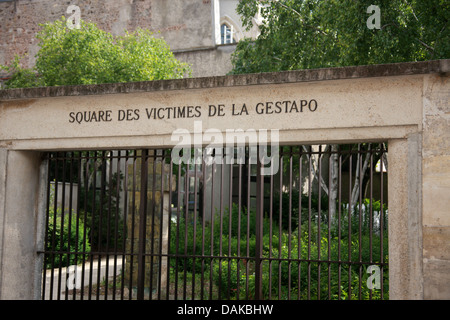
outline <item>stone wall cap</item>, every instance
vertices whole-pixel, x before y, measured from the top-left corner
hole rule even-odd
[[[443,74],[450,72],[450,59],[372,65],[312,69],[264,73],[230,75],[222,76],[191,78],[167,80],[149,81],[121,83],[112,83],[88,85],[56,86],[48,87],[5,89],[0,91],[0,100],[31,99],[49,97],[78,96],[113,94],[177,90],[212,88],[243,86],[291,83],[332,80],[395,76],[438,73]]]

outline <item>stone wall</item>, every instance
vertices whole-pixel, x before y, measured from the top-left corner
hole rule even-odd
[[[450,89],[449,78],[441,75],[430,75],[424,80],[423,109],[423,136],[422,159],[423,227],[423,249],[424,299],[438,299],[443,297],[450,298],[450,208]]]
[[[42,246],[46,174],[45,164],[42,160],[42,152],[49,150],[70,150],[110,148],[172,147],[176,142],[170,138],[176,128],[195,129],[195,121],[202,120],[201,134],[211,127],[223,132],[228,129],[251,128],[280,129],[279,140],[281,144],[347,143],[358,141],[388,141],[389,191],[389,295],[391,299],[450,299],[450,214],[450,133],[449,84],[450,60],[381,65],[294,71],[274,73],[133,83],[0,90],[0,299],[39,298],[41,262],[35,252]],[[255,107],[257,103],[312,98],[317,100],[319,106],[315,112],[290,115],[257,114]],[[142,118],[127,122],[123,121],[70,123],[70,112],[111,110],[113,114],[126,109],[141,110]],[[201,118],[147,119],[145,109],[186,106],[201,106],[203,113]],[[208,116],[208,105],[224,104],[226,114],[221,118]],[[252,114],[233,116],[231,105],[244,101]],[[149,194],[146,199],[157,199]]]
[[[208,0],[118,0],[111,1],[91,0],[74,0],[69,2],[60,0],[12,0],[0,3],[0,57],[0,64],[9,64],[16,54],[21,56],[26,55],[22,61],[24,67],[32,67],[35,63],[35,56],[38,51],[38,41],[35,36],[41,28],[39,24],[57,20],[62,16],[71,17],[66,12],[69,5],[76,5],[80,7],[82,19],[96,24],[102,29],[115,35],[124,35],[124,30],[133,31],[137,28],[149,29],[158,37],[163,37],[180,60],[184,61],[192,65],[193,77],[223,75],[231,70],[230,56],[236,46],[217,47],[214,38],[214,28],[212,16],[212,2]]]
[[[144,292],[146,296],[157,293],[158,287],[162,290],[166,288],[167,275],[167,258],[164,257],[160,258],[159,253],[166,254],[168,249],[169,198],[169,165],[165,163],[163,172],[160,158],[155,158],[150,153],[147,163],[147,186],[146,190],[147,208],[145,219],[145,251],[140,253],[145,253]],[[142,191],[141,179],[142,161],[142,157],[137,157],[135,162],[127,165],[127,190],[128,194],[127,213],[127,225],[126,252],[135,254],[133,256],[127,255],[125,264],[124,283],[128,288],[131,280],[131,291],[134,297],[136,295],[139,270],[138,257],[140,246],[140,234],[142,225],[140,212],[141,208]],[[176,184],[172,184],[174,189]],[[157,254],[152,257],[151,254]]]
[[[63,16],[69,17],[66,11],[69,4],[80,6],[82,19],[91,22],[95,22],[101,28],[116,35],[122,34],[125,29],[132,31],[138,26],[145,28],[151,28],[151,1],[140,1],[118,0],[108,2],[97,0],[90,0],[84,1],[76,0],[68,2],[64,1],[40,0],[42,1],[19,0],[14,1],[0,2],[0,43],[0,63],[9,63],[16,54],[21,55],[28,54],[24,61],[24,66],[29,67],[34,65],[35,60],[34,56],[38,50],[38,41],[35,37],[37,33],[41,28],[39,25],[47,22],[56,20]]]
[[[225,75],[232,70],[231,56],[237,46],[232,44],[230,45],[224,45],[212,47],[204,49],[192,50],[182,50],[174,52],[176,58],[191,65],[192,67],[192,77],[217,76]]]

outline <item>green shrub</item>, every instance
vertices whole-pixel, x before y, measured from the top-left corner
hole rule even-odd
[[[239,212],[238,206],[234,203],[231,212],[226,208],[222,216],[216,214],[212,223],[208,220],[203,230],[203,224],[200,219],[196,219],[195,231],[193,218],[189,218],[187,224],[184,214],[180,213],[180,217],[178,225],[172,218],[170,233],[170,254],[189,255],[199,255],[203,253],[206,255],[223,255],[230,256],[245,255],[254,256],[256,243],[255,210],[249,212],[244,208]],[[193,269],[193,258],[180,258],[178,259],[171,259],[172,266],[182,270],[186,269],[191,272]],[[202,260],[197,257],[195,269],[197,271],[201,270]],[[263,219],[264,229],[268,231],[269,225],[269,219]],[[238,232],[238,226],[240,220],[240,232]],[[277,228],[275,223],[273,228]],[[248,213],[250,216],[248,220]]]
[[[82,220],[77,218],[76,214],[73,211],[71,214],[65,213],[64,216],[58,207],[56,215],[54,213],[54,208],[49,208],[49,218],[46,241],[46,251],[50,253],[45,256],[45,264],[46,268],[63,267],[80,263],[83,258],[83,253],[88,253],[91,249],[88,237],[87,238],[88,229],[86,229],[86,234],[84,224]],[[52,253],[50,252],[64,252],[62,253]]]
[[[281,216],[282,226],[284,230],[288,230],[289,224],[289,212],[291,215],[291,230],[295,230],[298,226],[299,218],[300,218],[303,225],[308,220],[310,215],[312,220],[317,220],[317,216],[320,202],[321,212],[321,220],[325,222],[328,208],[328,196],[324,193],[322,193],[320,199],[318,193],[312,193],[310,197],[304,194],[301,198],[301,203],[299,200],[300,196],[298,190],[293,190],[291,194],[288,192],[281,192],[281,208],[282,212]],[[274,194],[273,199],[272,214],[275,220],[279,220],[280,204],[280,192]],[[299,210],[301,207],[301,215],[299,216]],[[309,207],[311,207],[311,213],[309,213]],[[289,211],[289,207],[291,207],[291,214]]]
[[[314,221],[302,223],[299,238],[299,230],[295,227],[290,233],[284,228],[280,231],[278,224],[273,222],[271,232],[268,218],[263,218],[262,291],[263,299],[294,299],[298,298],[305,299],[367,299],[371,293],[373,299],[380,299],[380,290],[369,291],[366,284],[367,278],[371,275],[366,272],[369,264],[359,264],[359,262],[381,263],[381,247],[383,247],[383,262],[388,262],[388,248],[387,231],[383,235],[383,246],[379,232],[353,233],[358,226],[358,220],[352,218],[351,237],[348,236],[348,223],[343,213],[340,236],[336,229],[340,224],[332,224],[330,231],[327,223],[318,224]],[[248,212],[244,208],[240,212],[240,234],[238,233],[239,209],[235,204],[230,212],[226,209],[222,217],[215,215],[213,226],[207,225],[203,234],[201,221],[197,221],[195,238],[193,220],[186,225],[184,218],[180,219],[177,239],[177,224],[172,221],[171,230],[171,253],[175,254],[178,240],[178,254],[192,255],[195,251],[196,255],[204,254],[225,257],[212,259],[214,285],[218,288],[222,298],[231,298],[250,299],[255,297],[255,269],[254,260],[238,259],[238,256],[247,256],[254,257],[256,244],[255,227],[255,211]],[[202,259],[197,257],[194,264],[194,259],[186,258],[170,259],[172,266],[179,270],[198,273],[202,271]],[[384,268],[383,292],[388,293],[388,268]],[[247,231],[247,214],[250,214],[250,227]],[[342,261],[341,264],[323,262],[328,261]],[[213,230],[213,246],[211,246],[211,230]],[[207,261],[204,271],[209,268],[209,261]],[[238,253],[238,241],[241,249]],[[388,299],[388,294],[383,297]],[[220,243],[222,248],[220,253]]]
[[[103,184],[109,184],[113,187],[108,188],[105,186],[103,192],[91,186],[88,188],[83,184],[81,194],[83,195],[80,200],[80,207],[86,209],[85,213],[84,211],[79,215],[83,218],[90,231],[88,234],[92,248],[97,251],[103,251],[117,249],[122,249],[124,240],[124,222],[119,205],[120,198],[119,196],[122,189],[121,182],[123,178],[122,174],[113,173],[110,181],[104,181]],[[106,172],[101,175],[106,178]],[[115,188],[118,184],[120,189]]]

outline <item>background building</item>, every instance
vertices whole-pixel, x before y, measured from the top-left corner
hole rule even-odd
[[[149,29],[154,32],[157,37],[163,37],[169,45],[178,59],[192,65],[192,77],[224,75],[231,70],[231,55],[235,48],[237,41],[244,37],[256,37],[259,32],[255,28],[247,32],[242,26],[239,17],[236,12],[237,0],[117,0],[110,1],[90,0],[77,0],[69,1],[55,0],[0,0],[0,64],[9,64],[15,54],[26,55],[22,61],[24,67],[32,67],[35,62],[35,56],[39,49],[36,33],[40,30],[40,24],[58,19],[62,16],[70,17],[72,13],[67,13],[68,5],[76,5],[80,7],[82,19],[89,22],[94,22],[102,29],[115,35],[123,35],[125,30],[133,31],[137,28]]]

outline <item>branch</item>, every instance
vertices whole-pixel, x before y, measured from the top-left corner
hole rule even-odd
[[[416,21],[420,23],[415,13],[413,7],[409,4],[410,3],[406,0],[403,1],[411,8],[412,13],[416,20]]]
[[[448,23],[448,20],[444,25],[443,27],[437,35],[436,38],[435,43],[435,47],[438,47],[439,38],[440,34],[444,31]],[[433,53],[431,55],[431,59],[433,59],[435,52],[434,50]]]
[[[276,2],[274,3],[279,5],[285,9],[292,12],[298,16],[300,17],[300,21],[307,27],[315,30],[324,35],[327,35],[327,33],[320,29],[314,26],[309,25],[305,23],[306,22],[302,19],[302,15],[299,12],[292,8],[284,4],[279,1],[274,1]],[[273,0],[272,3],[274,2]]]
[[[428,45],[420,39],[418,38],[414,38],[426,48],[433,53],[434,53],[435,49],[432,47]]]
[[[370,157],[370,153],[369,151],[366,155],[362,168],[360,165],[360,161],[362,160],[362,155],[358,153],[358,156],[356,168],[356,173],[354,181],[355,181],[353,189],[351,195],[351,199],[352,203],[351,208],[353,212],[353,209],[356,205],[358,201],[356,200],[358,191],[360,190],[360,184],[363,185],[364,176],[368,166]],[[369,146],[368,150],[370,150],[370,145],[372,144],[369,144]]]
[[[313,158],[311,153],[310,156],[311,160],[312,158],[313,174],[314,176],[318,181],[322,188],[328,196],[329,192],[325,182],[324,181],[322,176],[318,177],[317,169],[316,169],[314,157]],[[308,153],[310,153],[309,152],[306,147],[307,146],[302,146],[303,150]],[[312,184],[312,181],[311,182]]]
[[[386,170],[387,172],[388,168],[388,163],[387,154],[385,151],[382,156],[382,160],[383,160],[384,167]],[[383,146],[386,151],[387,149],[385,143],[383,143]]]
[[[429,45],[424,42],[420,39],[416,37],[413,38],[417,41],[432,53],[434,53],[435,49]],[[401,27],[397,24],[394,22],[383,25],[380,29],[382,30],[386,27],[392,25],[398,28],[398,29],[402,31]]]

